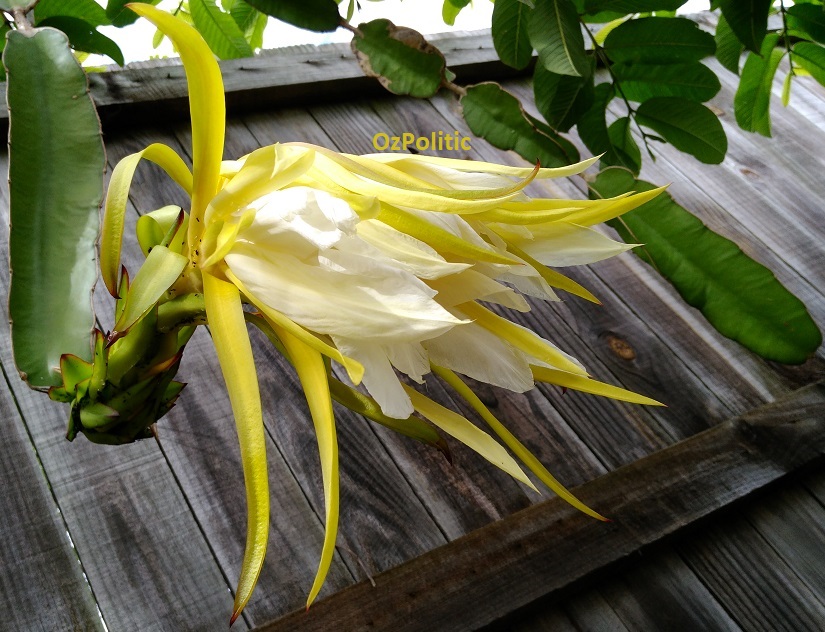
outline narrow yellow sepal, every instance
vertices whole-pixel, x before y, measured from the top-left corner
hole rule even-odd
[[[519,248],[509,241],[507,241],[507,247],[510,252],[522,259],[537,271],[550,286],[567,292],[599,305],[602,305],[598,298],[583,286],[562,274],[544,265]]]
[[[490,436],[461,415],[443,406],[408,386],[402,385],[409,396],[415,410],[445,432],[452,436],[507,473],[536,491],[538,491],[514,459],[507,453],[505,449]]]
[[[320,591],[329,570],[333,557],[337,535],[339,512],[339,483],[338,450],[334,417],[325,363],[321,354],[308,346],[284,329],[275,325],[273,328],[282,342],[294,365],[302,385],[314,424],[320,457],[326,510],[325,515],[325,533],[322,552],[317,573],[306,603],[308,609]]]
[[[259,577],[266,552],[269,529],[269,507],[268,474],[266,462],[266,446],[257,376],[250,341],[247,333],[239,290],[233,285],[206,272],[203,274],[204,300],[211,333],[230,399],[239,441],[245,482],[248,513],[247,526],[247,541],[230,624],[235,621],[249,600]]]
[[[637,404],[656,406],[664,406],[666,405],[648,397],[614,386],[585,377],[574,375],[566,372],[530,365],[535,381],[557,385],[561,387]]]
[[[195,244],[203,228],[203,217],[206,206],[215,195],[218,189],[225,132],[225,97],[220,69],[213,54],[202,37],[194,28],[177,18],[148,4],[135,3],[127,5],[132,11],[149,20],[163,33],[170,38],[180,55],[187,77],[192,128],[192,152],[194,177],[191,214],[192,220],[189,226],[189,244]]]
[[[530,451],[494,416],[466,383],[452,371],[445,368],[432,365],[433,371],[453,388],[479,415],[493,430],[501,439],[541,481],[557,495],[575,508],[592,517],[602,521],[609,521],[605,517],[590,508],[579,500],[560,483]]]

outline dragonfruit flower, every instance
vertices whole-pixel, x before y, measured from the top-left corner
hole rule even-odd
[[[256,372],[245,321],[259,325],[292,362],[303,385],[318,439],[326,506],[326,531],[319,567],[307,604],[317,596],[332,561],[338,521],[338,459],[331,393],[350,407],[414,436],[422,427],[421,415],[527,485],[534,486],[503,446],[462,416],[437,404],[399,379],[400,373],[419,383],[432,371],[452,386],[537,477],[573,505],[595,517],[602,517],[573,497],[485,407],[456,373],[518,392],[528,391],[539,381],[632,402],[656,405],[656,401],[591,379],[583,365],[551,342],[482,305],[480,301],[523,312],[530,310],[524,295],[555,301],[557,288],[597,303],[587,290],[551,268],[597,262],[630,248],[589,228],[647,202],[661,190],[597,201],[528,198],[523,189],[534,180],[582,173],[596,158],[558,169],[522,168],[423,156],[380,154],[365,156],[346,155],[303,143],[281,143],[259,149],[235,161],[221,162],[225,129],[225,100],[219,66],[195,29],[148,4],[133,4],[128,7],[153,22],[177,47],[187,74],[192,122],[192,172],[171,148],[157,144],[122,160],[114,170],[108,194],[101,247],[101,267],[105,283],[115,297],[120,287],[120,252],[127,196],[135,168],[142,157],[157,163],[192,196],[188,214],[170,206],[142,217],[137,232],[148,258],[131,284],[112,337],[123,335],[155,305],[201,295],[233,409],[241,449],[249,515],[246,547],[232,618],[234,622],[253,592],[268,543],[269,506],[264,429]],[[328,369],[330,358],[343,366],[353,384],[363,384],[369,396],[341,384]],[[257,314],[244,313],[243,303],[254,305]]]

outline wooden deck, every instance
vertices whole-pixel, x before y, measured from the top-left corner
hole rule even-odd
[[[297,381],[287,364],[253,331],[265,409],[272,502],[270,547],[257,590],[236,629],[289,630],[663,630],[818,630],[825,620],[825,350],[799,368],[767,363],[719,335],[661,279],[630,253],[570,273],[602,299],[602,308],[571,297],[517,318],[583,361],[595,377],[662,399],[669,408],[648,409],[542,386],[523,396],[485,387],[480,393],[497,414],[562,481],[615,522],[606,525],[586,518],[556,499],[536,495],[454,443],[452,466],[441,455],[338,408],[342,499],[338,551],[320,601],[305,614],[303,606],[318,563],[323,533],[323,500],[314,435]],[[0,453],[0,603],[4,630],[224,630],[228,620],[245,538],[245,497],[234,426],[208,331],[201,327],[188,346],[180,375],[189,384],[175,409],[158,424],[160,445],[150,441],[114,448],[64,440],[66,410],[17,380],[7,326],[0,331],[0,409],[5,420],[4,446]],[[741,133],[732,116],[734,77],[717,67],[724,86],[715,101],[731,147],[721,167],[706,167],[666,146],[641,175],[657,183],[671,182],[675,198],[772,270],[808,307],[821,329],[825,327],[825,215],[822,178],[825,162],[825,92],[813,83],[795,82],[790,108],[773,103],[774,139]],[[467,132],[452,94],[421,101],[388,97],[362,76],[346,47],[297,48],[226,64],[230,109],[226,150],[228,159],[276,141],[303,140],[346,152],[369,153],[374,133]],[[103,107],[109,165],[154,141],[188,154],[188,125],[180,116],[185,90],[179,66],[125,70],[93,78],[93,92]],[[142,258],[133,236],[137,214],[184,200],[183,192],[151,166],[142,166],[136,177],[123,257],[134,271]],[[446,37],[441,45],[460,81],[507,74],[494,60],[488,36]],[[520,158],[473,139],[471,158],[519,164]],[[583,197],[582,180],[553,182],[548,188],[556,195]],[[94,297],[103,327],[113,325],[105,291]],[[2,185],[0,244],[7,249],[7,187]],[[510,77],[504,83],[526,101],[531,100],[528,80]],[[432,380],[428,392],[450,403],[452,395]],[[0,285],[8,292],[8,271],[4,267]]]

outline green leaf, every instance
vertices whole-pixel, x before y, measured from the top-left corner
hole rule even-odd
[[[106,8],[106,15],[111,24],[117,27],[123,27],[134,23],[138,18],[137,14],[125,7],[129,2],[157,5],[161,0],[108,0]]]
[[[238,0],[228,7],[226,2],[222,2],[222,6],[229,11],[231,16],[242,32],[246,33],[254,25],[256,18],[261,13],[246,2],[242,0]]]
[[[794,62],[803,69],[810,73],[815,80],[825,86],[825,48],[817,44],[809,42],[797,42],[792,49],[792,57]]]
[[[528,161],[533,163],[540,162],[543,167],[558,167],[568,165],[578,160],[578,154],[569,142],[524,112],[517,98],[503,90],[497,83],[482,83],[467,88],[467,94],[460,99],[464,117],[473,133],[483,138],[498,148],[515,151]]]
[[[717,94],[721,87],[719,80],[713,71],[699,62],[680,64],[665,64],[623,63],[614,65],[612,69],[624,95],[631,101],[642,102],[653,97],[667,96],[680,97],[699,102],[707,101]]]
[[[74,58],[65,35],[51,28],[9,32],[3,61],[8,72],[7,95],[10,113],[9,148],[10,232],[10,265],[12,276],[9,303],[15,361],[22,377],[36,388],[61,384],[57,369],[62,354],[70,353],[86,360],[91,360],[90,333],[95,322],[91,306],[91,293],[97,278],[95,247],[99,225],[98,210],[102,200],[105,158],[99,121],[89,94],[85,73]]]
[[[76,18],[88,23],[93,27],[110,24],[105,11],[95,0],[40,0],[34,10],[34,23],[39,26],[41,21],[51,17],[59,16]]]
[[[251,28],[246,32],[245,36],[250,45],[254,49],[259,49],[263,47],[263,36],[269,20],[269,16],[258,12],[256,19]]]
[[[93,25],[76,18],[57,16],[39,21],[38,27],[53,27],[63,32],[68,36],[70,44],[75,50],[108,56],[120,66],[124,66],[124,60],[122,52],[115,42],[97,31]]]
[[[433,96],[441,86],[445,70],[445,59],[438,49],[428,43],[422,35],[414,30],[396,26],[388,20],[379,19],[370,22],[360,24],[358,28],[360,34],[354,35],[351,46],[362,68],[367,76],[377,77],[384,87],[395,94],[426,98]]]
[[[717,164],[723,162],[727,147],[727,139],[723,128],[717,116],[705,106],[695,102],[675,97],[656,97],[643,102],[637,110],[637,122],[654,130],[679,150],[691,154],[705,164]]]
[[[545,69],[543,65],[537,64],[534,72],[533,83],[536,106],[544,118],[554,130],[566,132],[576,123],[593,104],[593,79],[591,74],[587,77],[575,77],[553,73]]]
[[[610,59],[615,62],[642,62],[658,64],[695,62],[714,53],[715,43],[712,35],[701,30],[696,23],[684,18],[646,17],[627,21],[610,32],[604,43],[605,50]]]
[[[823,11],[823,7],[811,4],[796,4],[786,9],[788,24],[789,28],[803,30],[813,39],[821,43],[825,43],[825,11]]]
[[[502,62],[516,69],[524,69],[531,61],[533,48],[529,40],[527,26],[531,10],[528,6],[519,0],[497,0],[494,5],[492,17],[492,36],[495,49]]]
[[[215,0],[189,0],[189,5],[194,24],[215,55],[221,59],[232,59],[252,56],[254,52],[244,37],[244,34],[231,16],[217,7]]]
[[[630,117],[622,117],[613,122],[608,128],[608,135],[614,151],[628,157],[633,163],[633,167],[627,167],[637,176],[641,168],[642,159],[640,150],[631,133],[631,121]]]
[[[261,12],[303,29],[318,32],[331,32],[336,30],[340,24],[341,19],[338,13],[338,6],[334,0],[244,0]]]
[[[621,165],[636,173],[640,170],[640,162],[635,160],[621,148],[613,145],[606,121],[606,110],[608,105],[614,97],[613,86],[608,83],[602,83],[594,87],[594,98],[592,107],[582,116],[577,125],[577,130],[580,138],[594,155],[603,154],[600,160],[603,165]]]
[[[658,10],[675,10],[682,6],[688,0],[586,0],[585,5],[585,9],[587,13],[592,14],[602,11],[612,11],[624,14],[631,13],[646,12]]]
[[[638,254],[646,253],[659,272],[670,281],[688,304],[701,310],[707,319],[718,331],[766,359],[789,364],[801,364],[821,345],[822,336],[802,302],[784,288],[770,270],[745,255],[736,244],[714,232],[665,193],[640,207],[623,215],[621,224],[615,220],[611,222],[624,239],[644,242],[644,250],[637,250]],[[636,180],[626,170],[611,168],[602,172],[591,186],[603,197],[614,196],[631,190],[644,191],[654,188],[652,184]]]
[[[581,76],[587,73],[589,67],[581,27],[576,9],[571,0],[537,0],[528,20],[528,33],[531,45],[538,52],[539,62],[549,71],[564,75]]]
[[[772,0],[719,0],[718,4],[726,21],[738,39],[747,49],[759,53],[767,31],[768,14],[772,4]]]
[[[455,19],[458,15],[470,2],[470,0],[444,0],[442,8],[442,18],[445,24],[452,26],[455,24]]]
[[[716,47],[716,57],[722,66],[738,75],[741,56],[745,48],[733,32],[724,17],[720,15],[717,25],[715,37]]]
[[[767,137],[771,137],[771,125],[769,111],[772,82],[784,52],[776,47],[779,37],[776,33],[764,37],[761,56],[754,53],[749,53],[741,74],[740,83],[734,98],[734,107],[736,120],[739,126],[746,131],[757,132]]]

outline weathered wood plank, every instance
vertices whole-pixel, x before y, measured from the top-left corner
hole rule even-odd
[[[231,113],[307,103],[314,103],[349,98],[353,95],[381,94],[385,91],[374,79],[364,76],[353,55],[348,44],[331,44],[318,47],[307,45],[265,51],[254,57],[220,62],[226,88],[228,109]],[[146,64],[134,64],[124,68],[89,74],[90,90],[107,129],[132,124],[137,120],[152,121],[161,117],[183,119],[188,118],[187,91],[184,70],[177,59]],[[429,38],[445,55],[448,64],[461,81],[476,81],[518,76],[530,70],[517,71],[499,62],[488,31],[472,34],[457,32]],[[0,131],[7,126],[8,112],[5,106],[5,83],[0,82]]]
[[[4,482],[0,492],[0,515],[5,517],[0,524],[0,605],[3,611],[3,625],[13,630],[47,631],[68,629],[103,630],[94,597],[83,576],[83,569],[67,533],[67,528],[31,441],[7,380],[18,379],[15,367],[2,366],[3,374],[0,378],[0,416],[4,421],[3,447],[0,451],[0,477]],[[7,340],[10,332],[4,320],[0,336]]]
[[[630,630],[676,630],[735,631],[740,629],[721,604],[677,554],[672,549],[668,548],[649,557],[640,556],[633,569],[599,587],[599,591]]]
[[[825,596],[825,569],[822,565],[822,555],[825,550],[825,507],[809,492],[802,485],[798,484],[783,490],[779,493],[766,498],[747,515],[749,521],[753,526],[812,592],[821,599]]]
[[[628,632],[628,629],[617,614],[597,590],[591,590],[582,595],[573,597],[564,607],[564,609],[576,625],[578,630],[588,630],[608,632]]]
[[[575,490],[585,502],[614,507],[615,523],[606,525],[594,522],[553,500],[527,509],[422,556],[375,579],[376,587],[361,583],[321,602],[307,613],[297,612],[261,628],[267,632],[282,630],[385,629],[471,630],[492,622],[504,614],[563,589],[598,572],[645,547],[782,478],[788,473],[821,461],[825,448],[825,384],[818,383],[727,422],[586,484]]]
[[[686,561],[744,629],[758,631],[787,631],[820,629],[825,617],[825,605],[822,600],[823,594],[812,591],[797,575],[797,569],[789,564],[764,540],[762,535],[744,518],[717,521],[708,527],[701,536],[676,546]],[[821,547],[816,554],[821,560]]]

